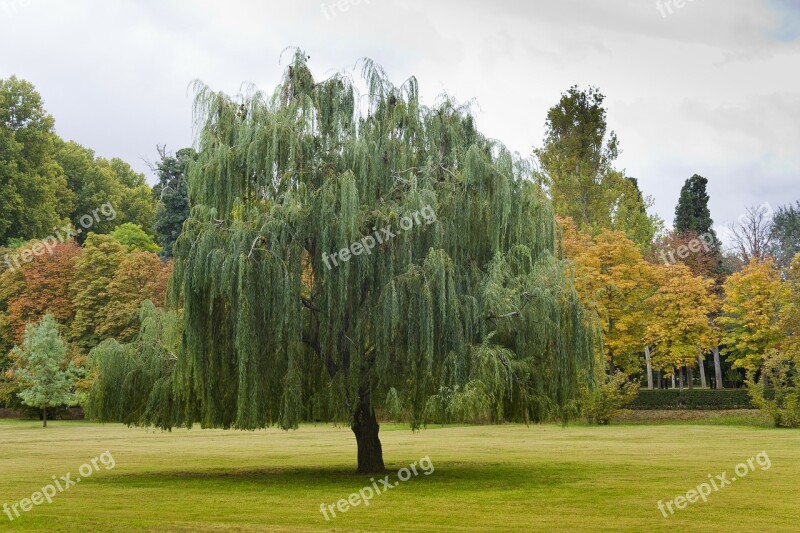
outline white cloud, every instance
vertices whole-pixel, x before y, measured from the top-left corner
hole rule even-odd
[[[191,97],[186,88],[195,77],[218,89],[236,93],[242,82],[253,82],[269,90],[277,84],[281,73],[278,56],[286,46],[299,46],[312,56],[310,64],[316,75],[350,66],[362,56],[376,59],[397,83],[415,74],[427,103],[445,90],[462,102],[476,98],[480,129],[524,154],[541,142],[546,111],[571,84],[596,85],[606,94],[610,125],[620,137],[624,152],[619,162],[655,200],[658,213],[670,223],[682,182],[696,172],[709,177],[712,215],[718,224],[734,220],[748,204],[782,204],[800,198],[800,102],[800,79],[795,73],[800,55],[800,10],[789,0],[742,1],[693,0],[664,18],[652,0],[528,2],[362,0],[345,11],[332,11],[333,0],[282,2],[187,0],[152,2],[84,0],[0,0],[0,78],[15,74],[33,82],[42,93],[62,135],[93,148],[103,156],[121,156],[142,171],[148,170],[139,156],[154,160],[156,142],[175,150],[191,142]],[[3,1],[18,7],[9,16]]]

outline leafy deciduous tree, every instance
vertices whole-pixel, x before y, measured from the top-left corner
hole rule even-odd
[[[722,314],[716,321],[722,328],[722,343],[725,347],[722,352],[733,362],[734,367],[746,369],[750,375],[760,370],[766,354],[777,346],[785,336],[781,321],[781,314],[790,296],[789,287],[781,281],[780,274],[771,260],[765,261],[752,261],[741,271],[730,276],[725,283],[725,296],[722,308]]]
[[[5,310],[0,310],[0,314],[4,314],[10,343],[21,343],[26,324],[38,321],[44,314],[49,314],[62,324],[69,325],[75,313],[70,292],[70,285],[74,276],[75,261],[82,251],[74,241],[52,245],[52,252],[36,257],[34,261],[24,264],[21,269],[0,274],[0,302],[5,302]],[[1,342],[0,349],[4,349]]]
[[[0,80],[0,244],[5,244],[12,238],[30,239],[47,236],[69,210],[71,197],[67,188],[63,172],[53,159],[52,154],[55,136],[53,132],[54,120],[44,109],[41,96],[30,83],[13,77]]]
[[[711,279],[695,276],[687,266],[682,264],[657,266],[658,289],[648,300],[650,315],[645,337],[647,344],[652,347],[651,355],[653,367],[670,374],[672,368],[693,367],[697,364],[702,365],[701,352],[716,347],[716,337],[709,321],[709,316],[715,312],[718,306],[718,300],[712,292],[714,283]]]
[[[102,338],[113,338],[122,343],[131,342],[139,329],[138,313],[143,301],[147,300],[164,305],[168,277],[171,272],[171,263],[165,263],[154,253],[134,251],[123,256],[106,290],[107,303],[95,321],[98,335]]]
[[[140,225],[127,222],[117,226],[111,234],[120,244],[126,245],[129,251],[138,250],[155,253],[160,252],[161,248],[154,242],[152,237],[145,232]]]
[[[648,310],[645,304],[647,299],[655,290],[651,265],[645,261],[637,247],[624,233],[604,230],[591,240],[591,244],[572,251],[575,270],[575,285],[582,302],[587,309],[593,311],[588,316],[595,317],[602,331],[603,346],[609,371],[620,369],[628,376],[641,370],[641,354],[644,348],[644,333],[648,318]],[[574,232],[566,225],[565,236]],[[574,238],[568,237],[565,242],[573,242]]]
[[[772,256],[774,257],[777,265],[782,268],[788,267],[791,261],[800,251],[800,200],[798,200],[795,205],[790,205],[779,207],[773,217],[771,229],[771,240],[773,244]]]
[[[618,140],[614,132],[608,132],[605,109],[603,105],[604,97],[597,88],[591,87],[586,91],[574,86],[561,96],[559,103],[547,112],[546,135],[543,147],[534,151],[543,171],[555,212],[560,216],[571,218],[579,229],[595,233],[604,228],[624,231],[640,245],[648,245],[659,227],[657,218],[648,216],[646,210],[652,200],[643,198],[636,180],[612,168],[619,152]]]
[[[90,233],[84,243],[83,252],[75,263],[74,279],[70,289],[73,296],[73,304],[76,310],[76,314],[71,326],[71,337],[87,352],[102,340],[98,327],[103,319],[103,312],[112,300],[109,287],[125,255],[125,247],[110,235],[101,235]]]

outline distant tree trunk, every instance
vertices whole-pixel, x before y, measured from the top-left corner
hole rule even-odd
[[[382,448],[379,436],[379,425],[371,401],[370,393],[362,389],[359,395],[359,402],[351,428],[356,437],[358,462],[357,472],[364,474],[381,473],[385,471],[385,467],[382,455]]]
[[[663,388],[663,372],[661,371],[657,371],[657,385],[659,389]]]
[[[688,388],[689,390],[693,390],[693,381],[694,379],[693,366],[689,365],[686,366]]]
[[[649,346],[645,346],[644,353],[645,353],[647,373],[647,384],[648,382],[647,388],[651,390],[653,389],[653,374],[650,356],[650,350]]]
[[[675,389],[676,387],[676,375],[675,377],[676,370],[674,367],[672,372],[671,379],[672,389]]]
[[[699,366],[701,381],[701,385],[702,389],[707,387],[706,376],[705,372],[704,361],[700,354],[697,358]]]
[[[45,406],[43,409],[43,427],[47,427],[47,409]]]
[[[715,369],[715,381],[716,379],[715,388],[718,389],[723,389],[724,387],[721,368],[720,360],[719,347],[715,346],[713,349],[713,357]]]

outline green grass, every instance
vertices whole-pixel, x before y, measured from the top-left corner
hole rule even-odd
[[[35,421],[0,421],[0,504],[18,502],[51,481],[52,475],[77,474],[79,466],[108,449],[116,462],[115,468],[98,472],[12,522],[0,513],[0,529],[82,531],[317,531],[321,530],[402,531],[548,531],[557,530],[604,531],[796,531],[800,508],[800,432],[748,425],[743,418],[740,424],[630,424],[599,427],[580,425],[434,427],[415,433],[397,425],[384,425],[381,432],[387,467],[394,471],[428,455],[436,468],[430,476],[419,475],[379,496],[326,522],[319,509],[321,503],[333,503],[370,484],[369,476],[354,475],[355,444],[350,429],[309,425],[288,433],[277,430],[242,432],[197,429],[166,432],[78,422],[55,421],[45,430]],[[670,500],[707,480],[709,474],[733,473],[734,466],[764,450],[772,461],[771,469],[756,471],[666,519],[656,507],[657,500]]]

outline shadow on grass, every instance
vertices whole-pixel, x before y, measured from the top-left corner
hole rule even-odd
[[[335,487],[348,492],[367,485],[388,475],[390,480],[397,480],[397,470],[387,470],[384,474],[368,475],[354,473],[354,468],[341,466],[327,467],[272,467],[260,469],[215,468],[203,470],[166,470],[130,473],[115,472],[115,475],[93,480],[99,484],[108,485],[123,485],[127,487],[152,488],[176,485],[189,489],[193,487],[218,488],[222,486],[236,486],[238,490],[263,489],[265,485],[275,490],[296,489],[314,489]],[[410,482],[425,479],[428,490],[440,490],[445,489],[449,492],[478,492],[541,488],[550,488],[584,482],[598,474],[596,465],[590,468],[581,463],[540,464],[532,465],[471,463],[463,462],[434,463],[435,469],[427,477],[420,468],[417,476],[412,476]]]

